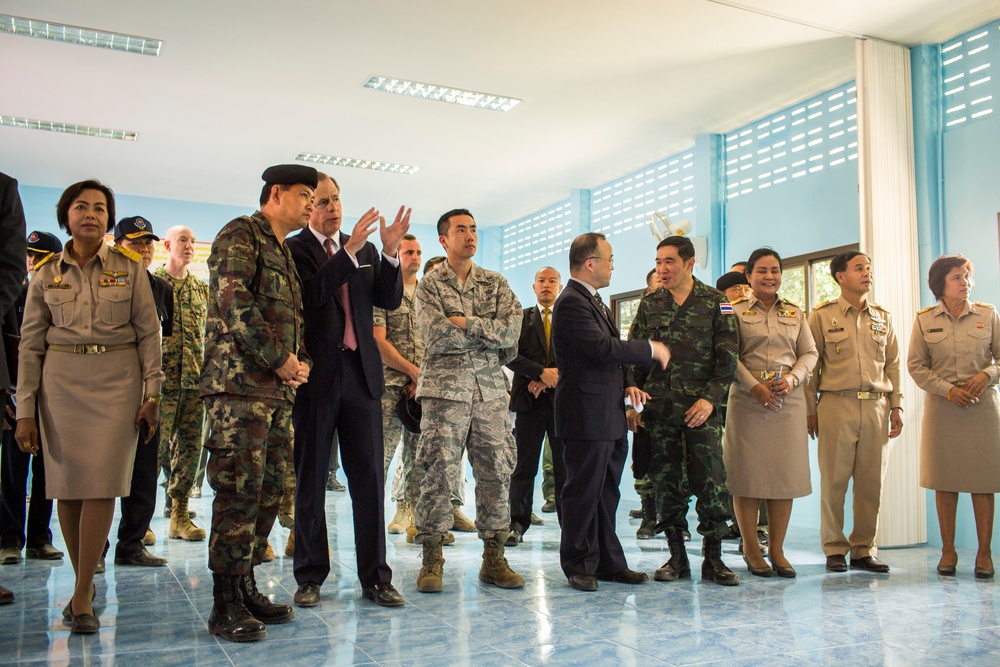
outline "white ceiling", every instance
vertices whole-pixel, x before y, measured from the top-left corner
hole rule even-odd
[[[162,56],[155,58],[0,34],[0,114],[139,131],[139,141],[132,143],[0,127],[0,168],[26,184],[59,187],[96,175],[120,193],[245,206],[257,202],[262,168],[308,151],[421,166],[415,176],[342,168],[328,169],[341,182],[347,213],[375,206],[391,212],[402,202],[414,207],[414,222],[432,223],[442,211],[459,206],[471,208],[481,225],[503,224],[562,199],[574,188],[589,188],[693,145],[695,135],[727,131],[854,77],[854,33],[905,44],[936,43],[999,17],[1000,0],[747,0],[632,0],[614,3],[589,0],[441,1],[384,0],[199,2],[179,0],[167,3],[11,0],[3,2],[3,13],[163,39]],[[372,73],[524,98],[513,111],[502,113],[368,91],[359,87]]]

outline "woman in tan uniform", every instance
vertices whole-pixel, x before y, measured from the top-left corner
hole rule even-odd
[[[991,548],[995,493],[1000,492],[1000,399],[997,388],[1000,369],[1000,321],[994,305],[970,302],[973,266],[963,255],[940,256],[929,269],[929,287],[940,303],[917,312],[911,337],[908,358],[908,370],[914,381],[926,392],[920,444],[920,485],[936,491],[936,504],[942,543],[942,556],[937,568],[941,575],[952,576],[956,574],[957,554],[954,546],[958,492],[971,492],[979,545],[974,572],[976,578],[988,579],[994,576]]]
[[[74,594],[63,613],[75,633],[95,633],[100,625],[93,611],[94,573],[111,526],[115,497],[128,496],[140,422],[145,420],[151,433],[155,432],[161,383],[159,322],[148,278],[135,252],[107,246],[103,238],[114,222],[114,200],[112,190],[95,180],[73,184],[63,193],[57,205],[58,224],[72,236],[61,252],[36,265],[36,274],[29,287],[21,333],[17,395],[16,441],[24,451],[36,454],[39,447],[39,425],[35,419],[36,404],[45,448],[47,497],[58,499],[58,516],[65,541],[76,575]]]
[[[731,386],[723,445],[728,488],[734,498],[734,507],[741,534],[745,560],[752,575],[793,578],[797,574],[784,556],[783,544],[792,508],[792,499],[811,493],[806,426],[806,407],[804,395],[798,387],[805,383],[819,356],[802,310],[795,304],[782,300],[778,294],[782,279],[782,263],[779,255],[768,247],[754,251],[748,260],[746,274],[753,294],[732,304],[739,337],[739,358],[736,382]],[[768,566],[757,540],[758,509],[761,499],[766,500],[770,534],[769,556],[774,569]]]

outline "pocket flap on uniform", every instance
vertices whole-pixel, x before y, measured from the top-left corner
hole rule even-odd
[[[76,296],[75,291],[71,289],[47,289],[43,291],[44,300],[47,304],[58,305],[68,303],[74,300]]]

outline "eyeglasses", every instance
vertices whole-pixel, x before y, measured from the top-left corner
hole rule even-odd
[[[596,260],[600,260],[609,262],[609,264],[613,265],[614,263],[614,257],[612,256],[608,258],[604,258],[599,256],[592,256],[587,258],[587,259]]]

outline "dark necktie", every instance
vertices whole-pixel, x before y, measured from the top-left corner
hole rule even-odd
[[[338,287],[338,294],[345,316],[345,325],[343,339],[343,346],[351,350],[357,350],[357,339],[351,309],[351,305],[348,286],[348,282],[345,282]],[[328,259],[333,257],[334,253],[332,239],[328,238],[323,243]]]

